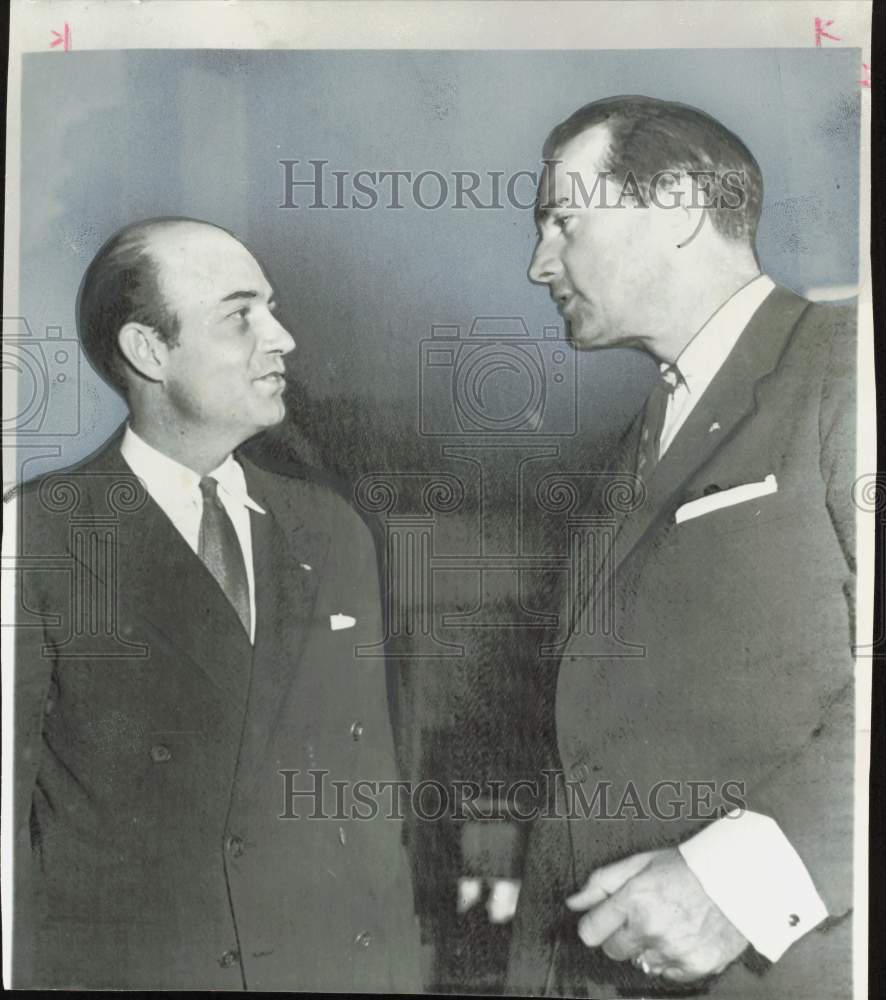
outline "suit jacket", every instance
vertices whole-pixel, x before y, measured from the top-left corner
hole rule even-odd
[[[356,513],[326,488],[265,472],[241,457],[250,494],[267,512],[251,514],[256,584],[256,635],[254,648],[215,580],[125,465],[116,439],[84,464],[27,486],[19,497],[19,618],[16,633],[16,869],[14,983],[19,986],[404,991],[419,989],[418,942],[408,865],[397,823],[379,810],[372,819],[353,819],[349,803],[337,809],[332,781],[397,779],[382,659],[355,656],[355,645],[376,643],[382,636],[375,554],[370,535]],[[331,615],[352,617],[353,627],[331,628]]]
[[[570,633],[563,644],[556,694],[556,742],[549,762],[584,792],[599,817],[601,784],[610,781],[608,813],[620,818],[538,819],[531,833],[509,972],[513,992],[655,996],[655,984],[627,963],[615,963],[581,945],[563,901],[596,867],[637,852],[675,846],[700,830],[717,805],[731,805],[721,794],[727,781],[747,808],[773,817],[801,856],[831,916],[772,965],[751,950],[702,991],[721,997],[846,996],[849,991],[853,781],[853,629],[855,425],[855,309],[812,304],[777,287],[753,316],[730,355],[645,483],[645,500],[629,513],[616,513],[614,550],[579,603],[611,601],[615,635]],[[685,503],[773,475],[778,491],[676,523],[675,512]],[[647,804],[656,782],[682,782],[675,819],[655,818]],[[638,415],[622,442],[612,472],[633,473],[642,419]],[[687,781],[714,782],[710,806],[692,809]],[[643,814],[616,808],[629,786],[636,790]],[[600,493],[589,509],[606,512]],[[669,785],[663,804],[678,797]]]

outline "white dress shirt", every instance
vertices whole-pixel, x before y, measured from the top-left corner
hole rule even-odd
[[[736,292],[714,313],[683,350],[675,363],[680,377],[668,400],[659,447],[659,459],[663,455],[729,354],[753,315],[775,286],[769,276],[759,275]],[[663,363],[659,366],[663,374],[672,366]]]
[[[826,918],[827,911],[804,864],[773,818],[750,811],[733,811],[679,846],[682,856],[713,902],[760,954],[775,962],[794,942]],[[741,288],[707,321],[674,362],[680,376],[668,401],[659,447],[659,459],[664,454],[735,345],[750,320],[775,285],[766,275],[760,275]],[[662,374],[672,366],[661,364]]]
[[[127,464],[141,481],[148,493],[166,515],[194,552],[198,553],[200,526],[203,509],[203,499],[199,487],[200,475],[150,446],[127,425],[121,444],[121,454]],[[250,641],[255,642],[255,576],[253,562],[250,509],[264,515],[265,510],[248,496],[243,468],[229,455],[217,468],[207,474],[219,482],[218,496],[232,522],[243,553],[247,576],[250,606]]]

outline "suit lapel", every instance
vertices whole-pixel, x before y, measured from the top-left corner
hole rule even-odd
[[[284,709],[288,692],[301,666],[302,653],[311,628],[318,588],[329,540],[327,533],[310,529],[301,513],[289,507],[286,511],[278,511],[267,487],[267,475],[240,456],[245,471],[249,495],[265,509],[265,515],[252,511],[251,520],[256,589],[256,633],[252,675],[238,768],[232,796],[248,792],[265,757],[266,746],[275,733],[279,716]],[[298,483],[292,482],[292,496],[297,496]]]
[[[611,567],[613,573],[658,520],[668,515],[676,503],[681,487],[727,443],[756,409],[756,389],[759,382],[773,371],[782,355],[799,317],[808,305],[807,301],[784,288],[776,287],[756,312],[723,365],[689,416],[668,450],[647,478],[645,500],[640,508],[622,518],[615,540],[615,552]],[[624,457],[635,458],[636,449]]]
[[[584,517],[605,515],[609,518],[613,537],[617,537],[629,513],[645,498],[645,485],[635,474],[636,458],[639,445],[645,407],[643,407],[622,435],[605,464],[595,475],[595,483],[583,502],[577,505],[569,519],[576,520]],[[560,580],[560,606],[568,624],[570,634],[575,632],[580,614],[600,584],[601,575],[611,573],[613,551],[602,545],[599,551],[595,550],[596,562],[588,567],[589,573],[580,575],[583,582],[579,585],[575,573],[570,573],[568,581]]]
[[[253,649],[234,611],[213,577],[123,460],[116,441],[93,461],[63,478],[76,477],[77,487],[88,504],[89,516],[98,530],[91,532],[91,545],[73,546],[71,554],[85,569],[107,586],[117,601],[118,615],[128,615],[129,611],[144,619],[195,665],[233,706],[244,704]]]
[[[635,508],[645,495],[645,485],[635,474],[636,463],[645,409],[645,405],[636,415],[614,446],[602,467],[592,473],[594,480],[584,499],[576,506],[570,517],[609,514],[620,525],[627,513]],[[609,494],[610,490],[615,490],[615,495]],[[632,495],[628,496],[627,489]]]

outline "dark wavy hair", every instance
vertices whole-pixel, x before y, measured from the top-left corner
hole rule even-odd
[[[659,171],[713,171],[717,179],[731,172],[741,172],[743,197],[737,208],[726,205],[709,209],[712,223],[718,232],[726,238],[747,243],[753,248],[762,207],[763,182],[759,164],[744,143],[716,119],[693,106],[642,96],[616,96],[585,104],[552,130],[544,144],[544,158],[549,161],[570,140],[595,125],[606,124],[609,136],[609,147],[602,168],[622,179],[631,173],[645,195],[650,181]],[[715,198],[722,193],[715,179],[708,192]]]

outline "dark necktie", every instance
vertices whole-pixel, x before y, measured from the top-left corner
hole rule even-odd
[[[671,365],[661,373],[647,400],[637,462],[637,474],[645,476],[650,475],[658,461],[660,444],[668,403],[681,378],[680,372],[676,365]]]
[[[216,580],[239,617],[247,634],[250,634],[251,619],[248,580],[243,553],[232,522],[218,496],[218,483],[213,477],[203,477],[199,484],[203,499],[203,508],[199,534],[198,555]]]

